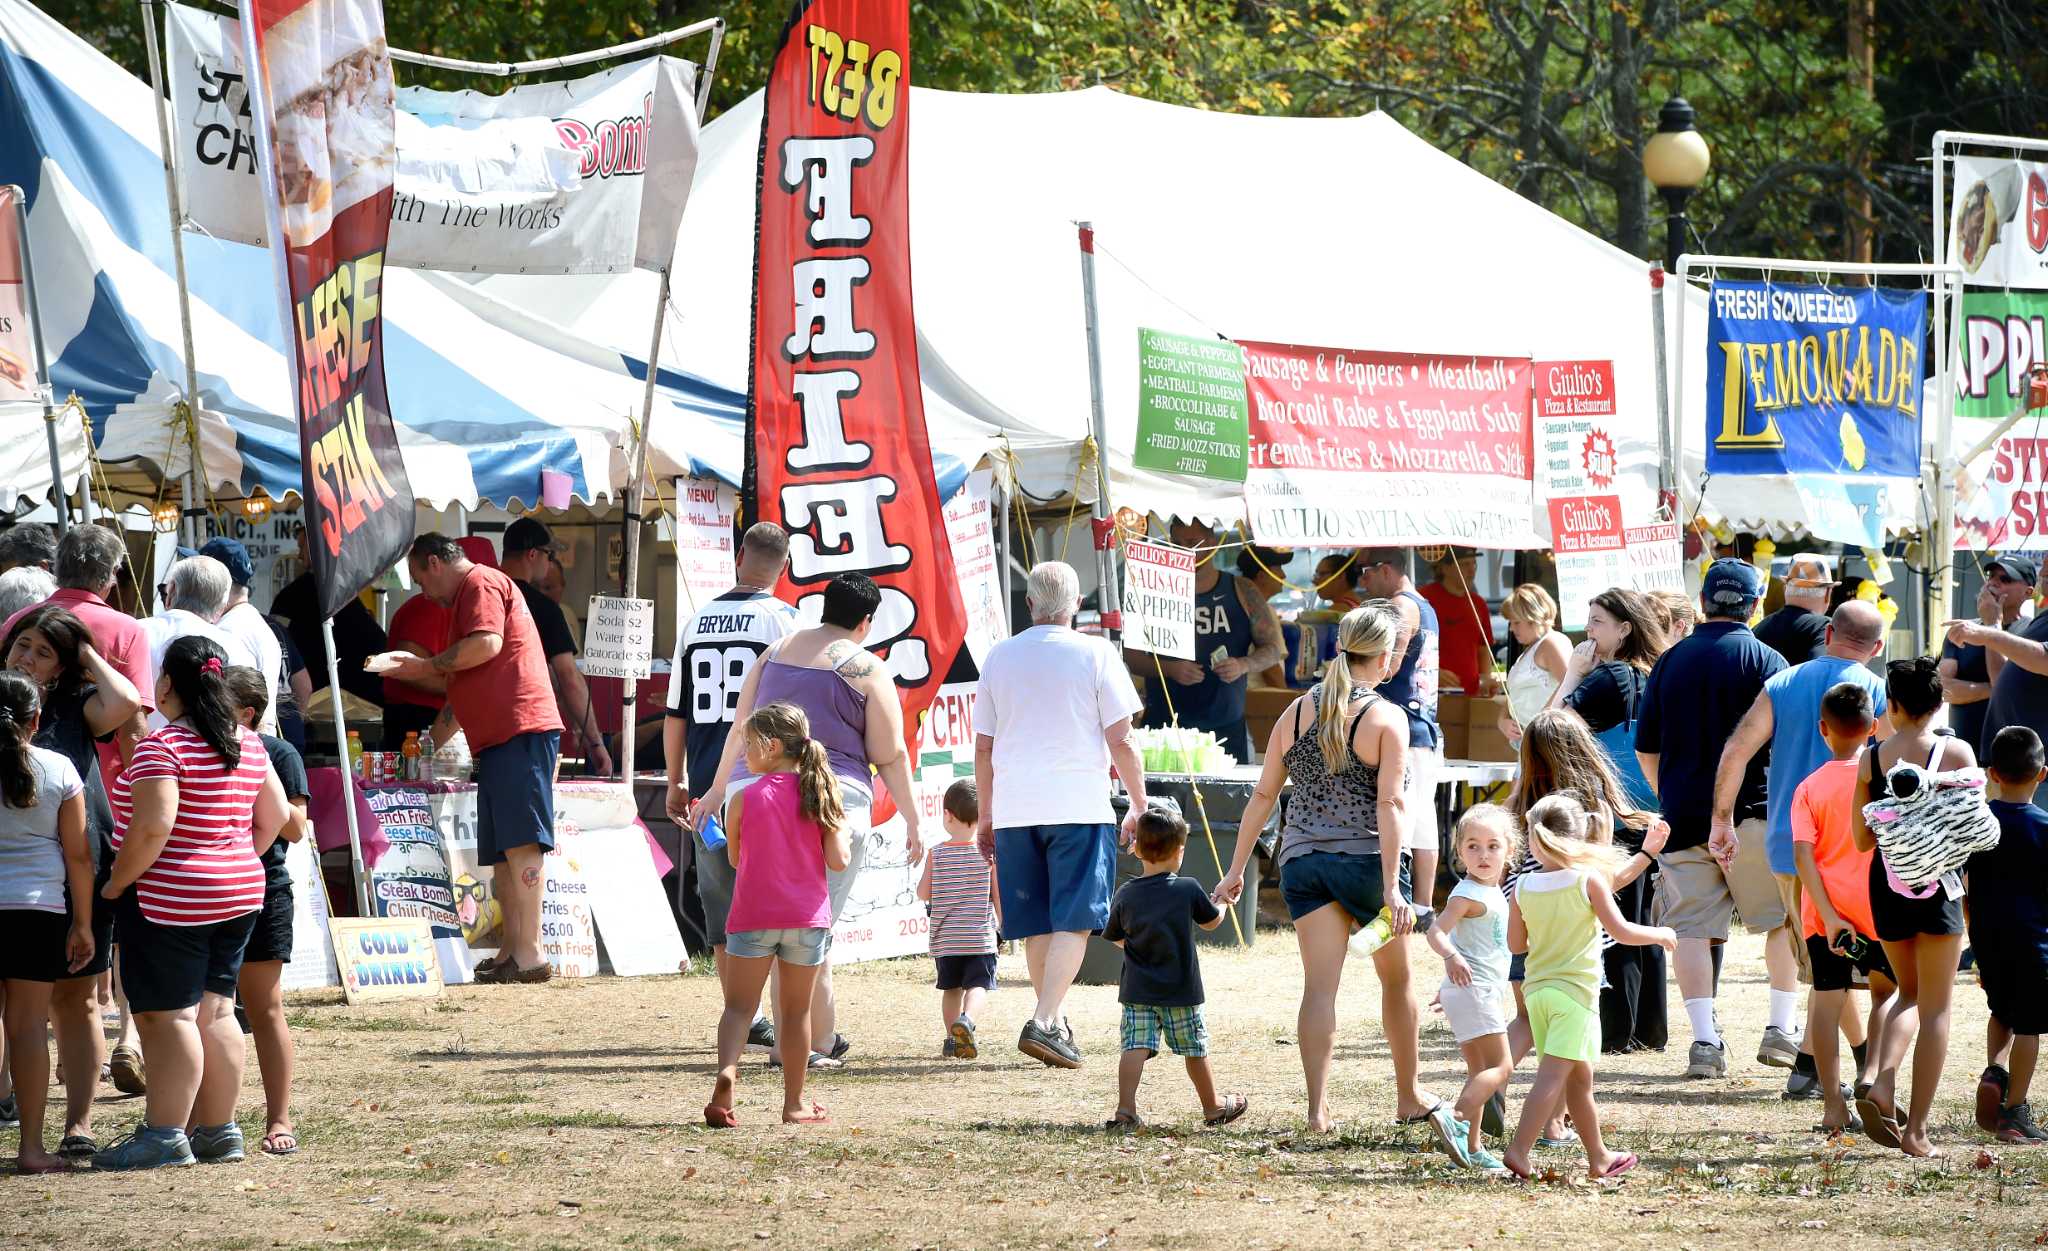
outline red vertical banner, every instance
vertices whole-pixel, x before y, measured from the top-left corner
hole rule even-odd
[[[385,391],[382,306],[383,278],[396,163],[395,90],[379,0],[240,0],[245,64],[262,67],[248,91],[265,187],[270,246],[280,268],[284,324],[294,371],[310,553],[323,616],[331,615],[401,558],[415,533],[413,501]]]
[[[908,192],[910,50],[907,0],[797,0],[771,71],[764,99],[747,467],[749,516],[778,522],[792,534],[786,586],[801,610],[839,573],[862,572],[877,581],[884,595],[868,643],[887,662],[902,695],[909,751],[916,752],[919,715],[931,704],[965,636],[966,622],[934,474],[922,405],[912,304]]]

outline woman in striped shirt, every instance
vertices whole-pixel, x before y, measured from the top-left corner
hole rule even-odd
[[[151,1062],[145,1118],[134,1134],[93,1157],[95,1169],[135,1169],[243,1159],[243,1137],[233,1118],[245,1059],[244,1041],[231,1009],[244,948],[265,899],[265,873],[258,857],[273,842],[290,811],[280,782],[257,735],[241,726],[224,677],[224,653],[209,639],[188,635],[169,644],[157,682],[156,707],[169,723],[137,744],[131,763],[108,787],[116,822],[114,866],[103,896],[115,901],[121,977]]]

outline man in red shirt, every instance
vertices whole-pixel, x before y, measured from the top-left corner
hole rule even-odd
[[[437,675],[413,681],[383,680],[385,750],[401,751],[408,732],[428,733],[446,704],[446,680]],[[406,600],[394,613],[386,633],[390,650],[406,652],[429,659],[449,647],[452,616],[449,608],[423,592]],[[458,547],[473,563],[493,568],[498,566],[488,538],[469,537],[457,540]]]
[[[1468,549],[1448,548],[1433,567],[1437,581],[1420,589],[1420,595],[1431,603],[1439,618],[1441,671],[1456,675],[1463,690],[1469,695],[1480,694],[1482,678],[1494,669],[1490,653],[1494,642],[1490,607],[1474,588],[1477,560],[1476,553]]]
[[[450,608],[449,646],[429,658],[407,657],[388,676],[405,683],[438,676],[445,681],[447,702],[440,728],[450,719],[461,726],[478,764],[478,864],[493,867],[493,892],[504,910],[504,946],[474,971],[479,982],[538,983],[551,978],[551,967],[539,947],[544,855],[553,848],[553,786],[562,726],[538,633],[518,586],[501,571],[472,563],[454,539],[432,532],[416,538],[408,558],[410,574],[425,595]]]

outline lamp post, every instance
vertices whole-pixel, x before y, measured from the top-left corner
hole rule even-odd
[[[1646,145],[1642,157],[1644,172],[1668,204],[1665,268],[1675,272],[1679,255],[1685,250],[1686,234],[1685,204],[1707,176],[1710,166],[1710,150],[1695,126],[1696,112],[1684,98],[1673,96],[1660,109],[1658,129]]]

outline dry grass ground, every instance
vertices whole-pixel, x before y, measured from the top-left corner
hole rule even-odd
[[[850,1068],[813,1081],[833,1124],[803,1131],[776,1126],[774,1077],[754,1058],[744,1068],[738,1132],[699,1129],[719,997],[714,977],[570,982],[535,988],[459,988],[437,1002],[353,1010],[332,1002],[298,1006],[300,1155],[151,1175],[0,1177],[0,1244],[64,1248],[341,1246],[938,1248],[1315,1247],[1346,1241],[1419,1248],[1505,1245],[1680,1248],[1821,1246],[2018,1247],[2048,1243],[2048,1150],[1988,1146],[1969,1123],[1985,1020],[1982,996],[1966,974],[1937,1116],[1943,1160],[1914,1163],[1859,1139],[1831,1145],[1811,1131],[1818,1105],[1781,1102],[1782,1074],[1752,1062],[1767,1000],[1757,941],[1736,944],[1721,1003],[1738,1059],[1730,1081],[1685,1083],[1682,1050],[1605,1059],[1598,1092],[1610,1141],[1643,1154],[1645,1166],[1622,1184],[1509,1185],[1456,1172],[1418,1130],[1391,1127],[1390,1074],[1369,967],[1348,970],[1335,1090],[1344,1125],[1330,1140],[1304,1134],[1299,1063],[1290,1042],[1300,975],[1291,932],[1264,931],[1254,952],[1204,951],[1215,1065],[1223,1086],[1250,1094],[1251,1114],[1227,1130],[1206,1132],[1177,1062],[1153,1063],[1141,1104],[1155,1128],[1125,1139],[1099,1130],[1114,1102],[1115,988],[1079,989],[1071,1010],[1090,1065],[1078,1074],[1047,1071],[1010,1046],[1029,1001],[1020,960],[1006,957],[978,1063],[940,1061],[938,1012],[923,960],[851,968],[841,976],[842,1028],[856,1041]],[[1424,1035],[1424,1079],[1448,1097],[1463,1077],[1455,1045],[1439,1020]],[[108,1098],[98,1112],[103,1134],[128,1129],[141,1101]],[[252,1058],[242,1120],[260,1126],[260,1094]],[[1584,1172],[1576,1148],[1546,1154],[1566,1178]]]

